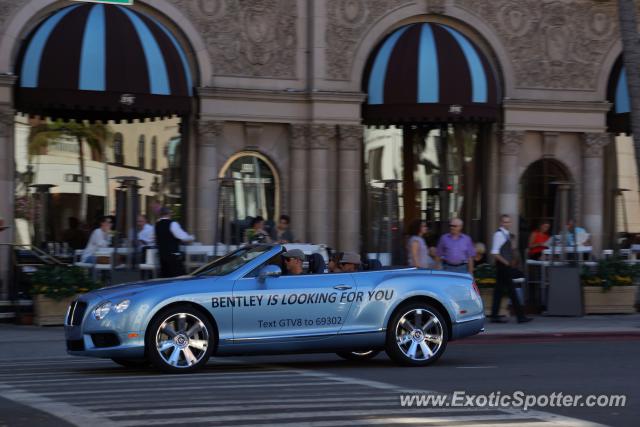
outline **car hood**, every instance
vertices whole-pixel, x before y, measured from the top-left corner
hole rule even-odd
[[[121,298],[129,297],[150,290],[157,290],[164,288],[178,286],[184,287],[186,283],[201,280],[203,277],[191,276],[183,276],[167,279],[157,279],[140,282],[133,282],[112,286],[101,288],[90,292],[86,296],[91,296],[95,295],[105,299],[118,297]],[[208,277],[209,280],[218,278]]]

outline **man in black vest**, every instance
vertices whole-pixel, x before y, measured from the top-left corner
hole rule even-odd
[[[191,242],[196,239],[184,231],[178,222],[171,219],[171,210],[167,207],[160,208],[160,217],[155,226],[155,237],[160,261],[161,277],[166,278],[179,276],[185,274],[183,259],[179,244]]]
[[[500,218],[500,228],[495,232],[493,237],[492,254],[495,260],[497,278],[493,298],[493,303],[491,315],[491,321],[495,323],[502,323],[507,322],[498,316],[500,304],[503,293],[508,293],[519,323],[529,322],[532,319],[525,316],[521,305],[513,284],[513,265],[515,262],[515,254],[512,242],[513,235],[508,231],[512,223],[509,215],[503,214]]]

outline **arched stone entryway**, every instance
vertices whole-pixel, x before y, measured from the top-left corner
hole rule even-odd
[[[556,186],[552,183],[562,181],[573,181],[566,167],[558,161],[553,159],[541,159],[530,164],[522,175],[520,180],[519,201],[521,218],[524,222],[524,226],[528,231],[537,226],[541,221],[549,221],[553,223],[556,213]]]

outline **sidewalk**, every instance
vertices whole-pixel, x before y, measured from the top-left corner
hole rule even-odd
[[[528,323],[519,324],[514,317],[509,318],[509,323],[492,323],[487,320],[485,324],[485,332],[481,333],[477,338],[557,338],[602,337],[640,337],[640,313],[623,315],[588,315],[580,317],[532,316],[534,320]]]

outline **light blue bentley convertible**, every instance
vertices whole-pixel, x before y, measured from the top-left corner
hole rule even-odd
[[[392,359],[404,365],[423,366],[435,362],[445,350],[448,341],[476,334],[483,329],[483,305],[477,288],[469,275],[411,268],[401,268],[351,273],[283,275],[282,264],[284,246],[260,244],[243,247],[201,268],[188,276],[104,288],[82,295],[70,305],[64,325],[68,352],[75,355],[109,358],[124,366],[141,366],[149,363],[167,372],[190,372],[203,367],[211,356],[328,352],[352,359],[368,359],[384,349]]]

